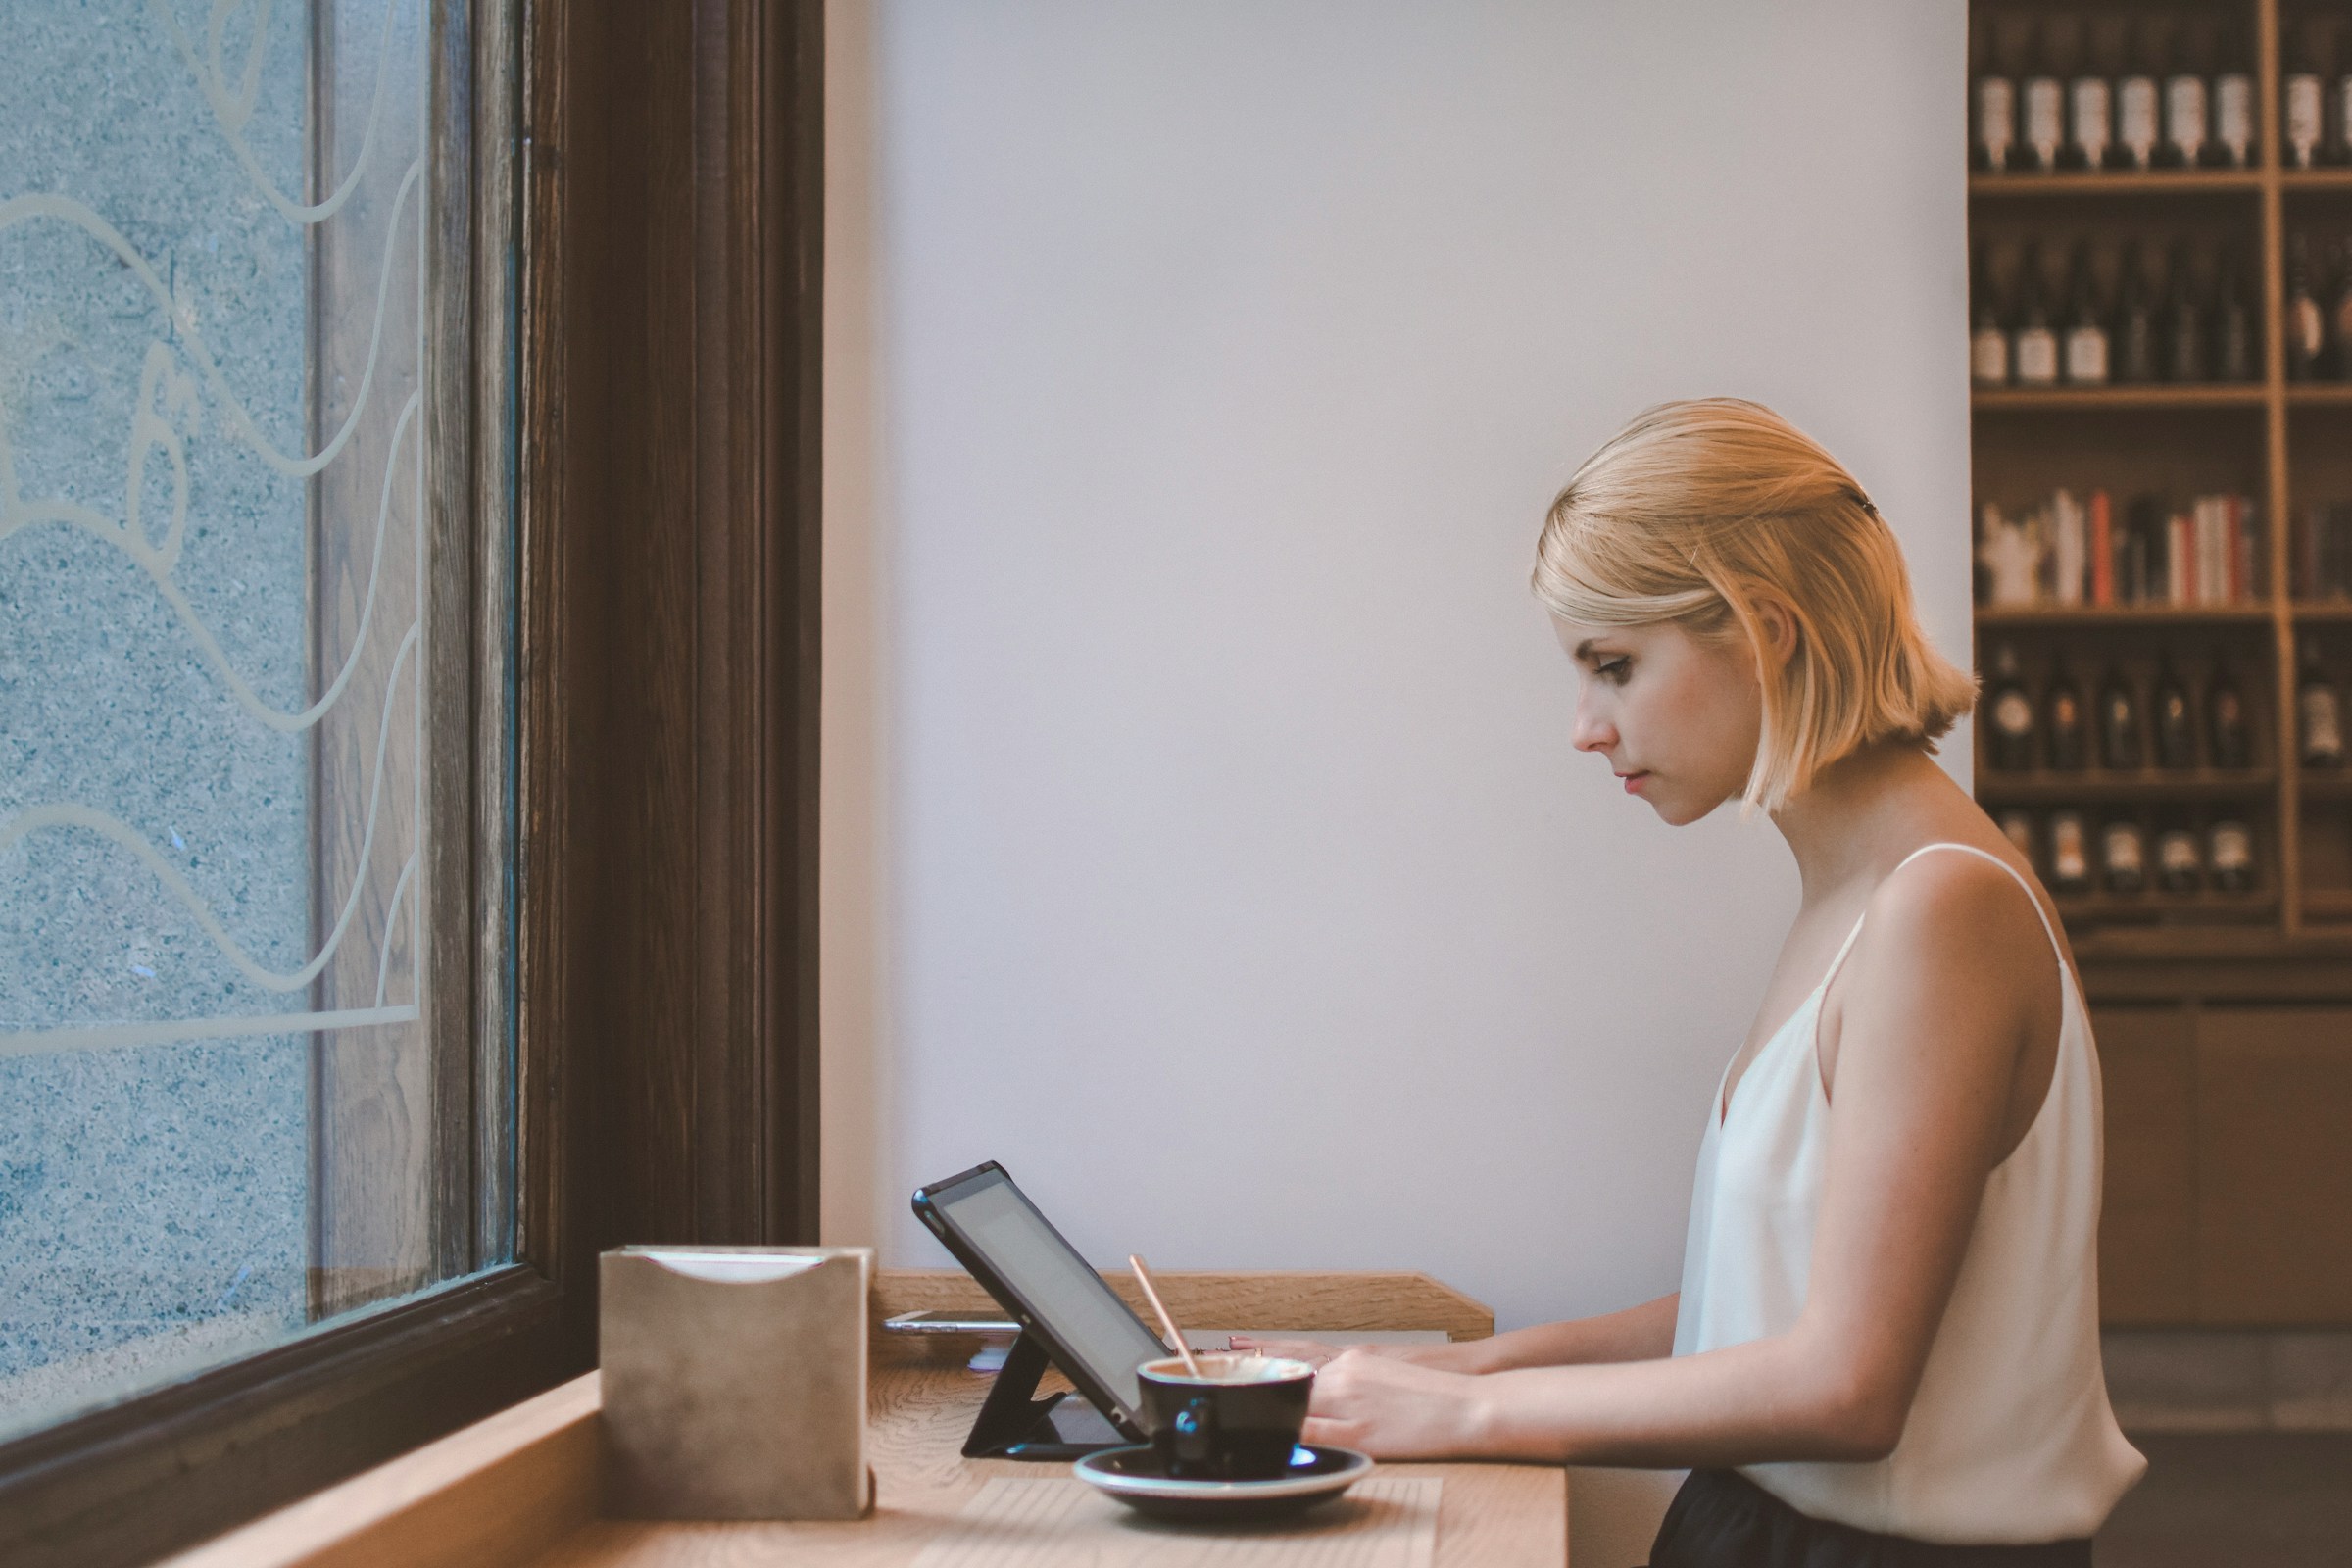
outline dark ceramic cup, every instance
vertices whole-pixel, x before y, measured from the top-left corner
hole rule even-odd
[[[1237,1353],[1197,1353],[1201,1376],[1194,1377],[1180,1357],[1152,1361],[1139,1366],[1143,1409],[1153,1446],[1167,1475],[1184,1479],[1240,1480],[1272,1478],[1286,1473],[1306,1416],[1314,1370],[1302,1361]]]

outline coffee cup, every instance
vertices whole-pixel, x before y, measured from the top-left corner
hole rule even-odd
[[[1139,1369],[1143,1410],[1156,1454],[1167,1475],[1183,1479],[1239,1480],[1271,1478],[1286,1473],[1305,1419],[1315,1372],[1305,1361],[1244,1353],[1198,1353],[1198,1376],[1178,1357],[1146,1362]]]

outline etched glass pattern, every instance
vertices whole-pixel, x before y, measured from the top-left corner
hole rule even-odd
[[[427,834],[425,423],[429,18],[425,0],[24,0],[0,14],[0,1436],[280,1341],[336,1312],[433,1284],[429,1044],[419,1014],[429,918],[418,876]]]

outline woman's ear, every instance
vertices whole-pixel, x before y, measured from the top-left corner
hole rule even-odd
[[[1785,667],[1793,658],[1801,639],[1799,624],[1793,612],[1786,602],[1768,595],[1757,595],[1752,603],[1756,625],[1776,666]]]

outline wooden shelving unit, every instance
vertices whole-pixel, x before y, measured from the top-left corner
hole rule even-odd
[[[2282,23],[2318,10],[2342,19],[2344,47],[2352,50],[2352,5],[2315,0],[2238,0],[2198,12],[2242,18],[2257,65],[2257,165],[2255,169],[1970,175],[1972,242],[2007,243],[2043,235],[2107,242],[2135,235],[2230,245],[2245,259],[2260,317],[2263,378],[2246,383],[1977,389],[1973,462],[1979,499],[2012,505],[2060,485],[2109,488],[2119,509],[2132,492],[2237,491],[2257,499],[2263,526],[2262,591],[2253,602],[2219,606],[1979,608],[1980,669],[1997,641],[2066,660],[2084,695],[2111,662],[2145,671],[2162,650],[2195,670],[2225,653],[2253,710],[2266,765],[2234,774],[2000,774],[1980,750],[1979,794],[1988,808],[2076,805],[2205,820],[2218,808],[2250,817],[2263,864],[2251,894],[2105,895],[2066,901],[2065,915],[2081,954],[2137,960],[2289,958],[2342,965],[2352,956],[2352,778],[2307,777],[2300,768],[2294,699],[2299,639],[2318,635],[2338,682],[2352,674],[2352,601],[2299,602],[2289,598],[2293,520],[2301,500],[2352,500],[2352,382],[2289,382],[2285,376],[2283,277],[2290,227],[2313,221],[2328,233],[2352,229],[2352,168],[2280,169]],[[1994,24],[2061,10],[2015,0],[1978,0],[1977,12]],[[2177,20],[2190,8],[2144,0],[2146,15]],[[2084,478],[2060,478],[2078,462]]]

